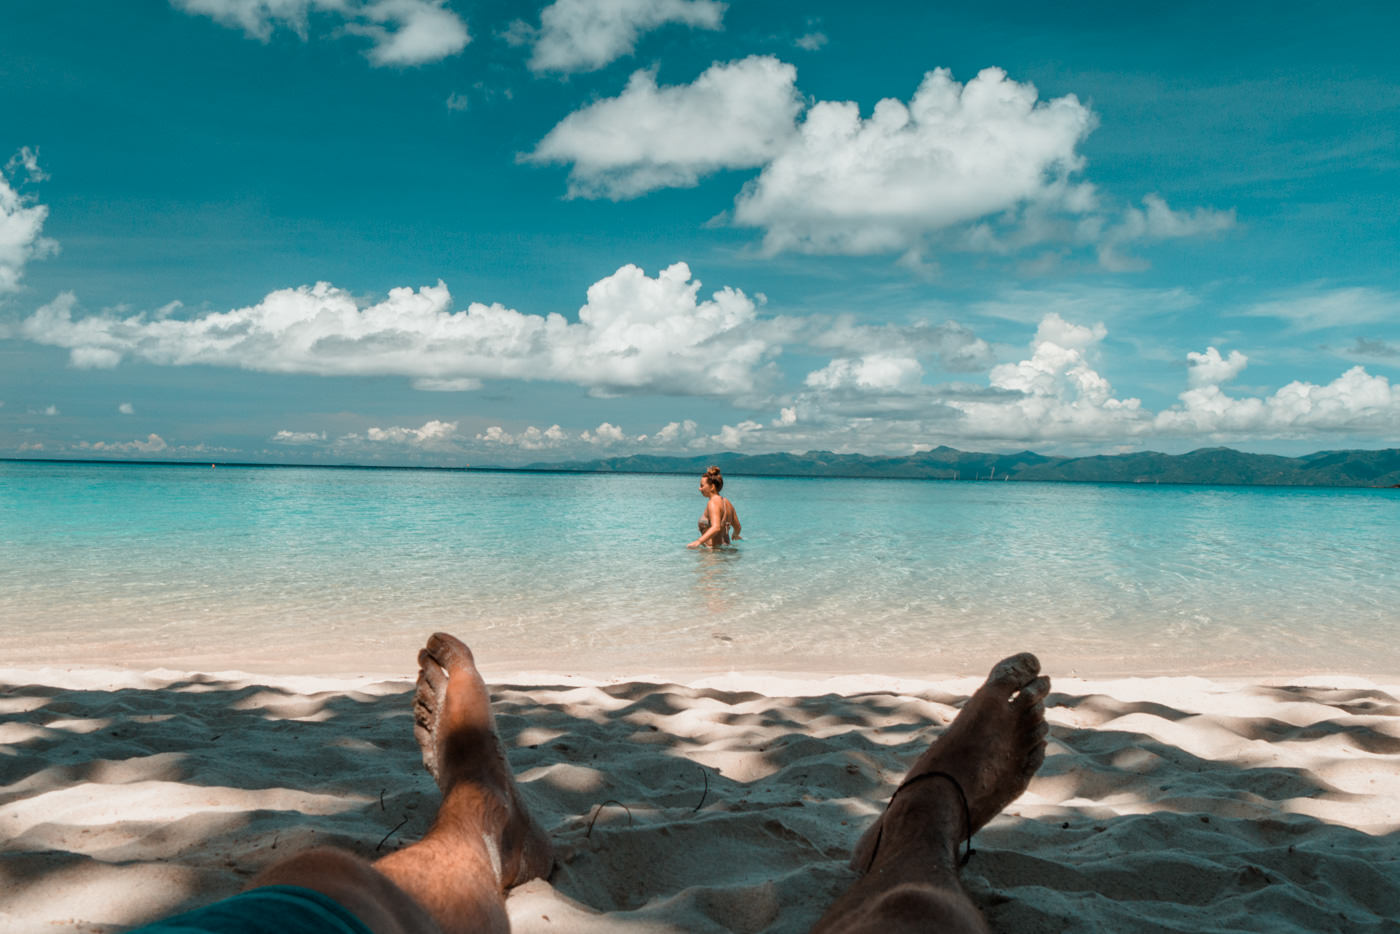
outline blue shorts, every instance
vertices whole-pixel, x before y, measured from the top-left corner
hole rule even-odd
[[[347,909],[328,896],[316,891],[298,886],[276,885],[255,888],[215,903],[135,929],[127,934],[372,934],[369,928]]]

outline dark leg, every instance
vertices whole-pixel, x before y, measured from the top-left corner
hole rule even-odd
[[[506,889],[550,872],[553,856],[548,838],[528,814],[516,787],[497,736],[488,693],[468,648],[453,636],[437,633],[419,654],[420,671],[415,699],[415,733],[423,752],[424,763],[444,794],[435,822],[423,839],[371,865],[337,850],[312,850],[272,867],[254,882],[258,885],[283,884],[304,886],[330,895],[381,934],[422,931],[502,933],[510,930],[505,909]]]
[[[864,874],[837,900],[818,923],[813,934],[901,934],[905,932],[987,932],[986,922],[959,882],[957,847],[1023,792],[1044,758],[1046,728],[1043,705],[1050,679],[1038,676],[1039,662],[1033,655],[1023,654],[1000,661],[941,737],[916,761],[884,813],[855,846],[853,866]]]

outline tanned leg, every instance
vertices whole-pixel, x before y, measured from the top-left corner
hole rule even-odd
[[[1050,679],[1038,676],[1039,662],[1032,654],[1022,654],[1000,661],[944,733],[918,759],[883,814],[856,845],[851,864],[863,874],[827,911],[812,934],[902,934],[906,932],[987,932],[987,924],[959,881],[957,847],[1022,793],[1044,759],[1046,727],[1043,706]]]
[[[491,714],[489,695],[467,647],[453,636],[437,633],[419,654],[420,671],[414,700],[415,730],[425,764],[444,796],[434,823],[423,839],[370,865],[347,853],[326,849],[310,851],[274,866],[256,880],[255,885],[290,884],[314,889],[335,898],[379,934],[418,932],[502,934],[510,929],[504,903],[506,889],[550,872],[553,858],[549,839],[528,814],[510,772]]]

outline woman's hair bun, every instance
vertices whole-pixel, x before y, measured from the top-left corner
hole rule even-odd
[[[710,481],[717,491],[723,488],[723,478],[719,467],[712,465],[705,472],[704,477]]]

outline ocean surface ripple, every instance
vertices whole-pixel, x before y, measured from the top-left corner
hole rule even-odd
[[[912,675],[981,670],[1002,654],[1030,648],[1057,670],[1088,675],[1338,672],[1391,675],[1400,670],[1394,638],[1400,615],[1400,491],[1388,490],[731,477],[725,488],[743,519],[744,539],[730,550],[688,551],[703,503],[693,477],[646,475],[9,463],[0,466],[0,655],[11,665],[75,664],[334,671],[395,671],[412,665],[412,650],[435,628],[460,633],[490,668],[595,673],[678,673],[751,669]]]

